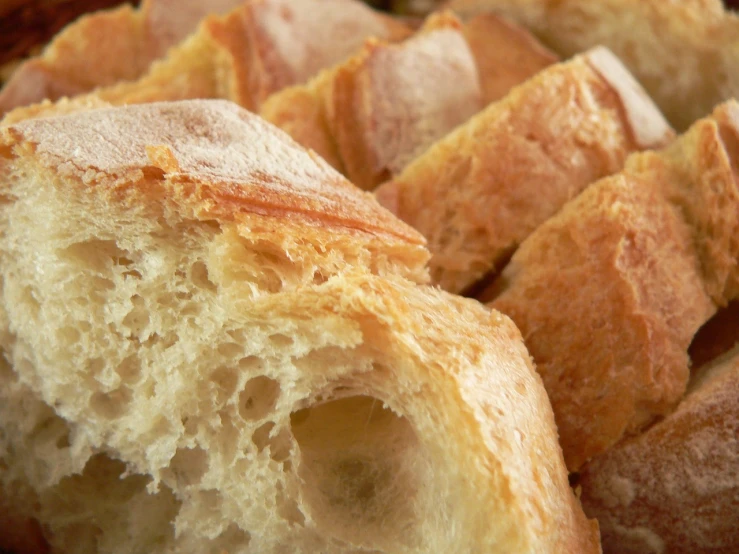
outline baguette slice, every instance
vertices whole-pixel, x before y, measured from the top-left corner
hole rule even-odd
[[[437,139],[482,108],[481,92],[475,61],[462,33],[460,21],[449,12],[432,15],[418,32],[403,43],[394,45],[374,40],[368,41],[362,51],[335,67],[323,72],[306,84],[289,88],[273,96],[262,108],[261,115],[287,132],[301,144],[313,149],[360,188],[371,189],[395,173]]]
[[[91,95],[113,105],[205,98],[218,98],[230,100],[255,111],[268,96],[286,86],[304,81],[324,67],[331,66],[357,50],[367,36],[377,36],[391,40],[403,38],[410,33],[407,27],[389,17],[375,12],[360,2],[353,0],[249,0],[223,16],[213,15],[204,19],[195,32],[180,44],[169,51],[166,57],[158,61],[139,79],[97,89]],[[46,102],[18,109],[8,114],[2,122],[6,125],[46,114],[50,104]],[[87,102],[89,97],[82,95],[72,101]]]
[[[699,378],[675,411],[638,437],[624,441],[586,466],[581,474],[582,500],[590,516],[597,517],[601,525],[605,552],[623,554],[658,554],[664,552],[679,554],[729,554],[735,552],[739,541],[739,472],[739,350],[718,361]]]
[[[737,186],[737,161],[739,154],[739,105],[733,101],[717,108],[712,116],[699,121],[674,144],[661,151],[633,154],[622,173],[594,184],[533,233],[516,253],[494,287],[499,295],[490,305],[511,316],[520,328],[550,395],[568,468],[576,471],[589,459],[606,451],[626,435],[633,435],[657,417],[669,414],[685,392],[689,374],[688,347],[699,328],[721,307],[739,296],[739,190]]]
[[[597,525],[587,520],[569,487],[549,403],[516,327],[506,318],[475,303],[402,278],[419,276],[423,250],[417,235],[258,117],[221,101],[193,101],[88,111],[64,117],[33,120],[0,130],[0,173],[6,201],[0,206],[2,290],[0,344],[13,366],[0,365],[0,458],[7,469],[0,478],[32,488],[34,514],[49,530],[53,549],[66,552],[221,552],[238,553],[483,552],[557,553],[599,552]]]
[[[480,80],[484,105],[497,101],[505,97],[511,89],[558,61],[557,55],[547,48],[523,27],[515,24],[512,20],[489,13],[482,13],[467,20],[462,27],[462,31],[476,61]]]
[[[425,151],[429,146],[514,86],[555,61],[554,57],[523,30],[492,16],[480,16],[464,26],[449,12],[441,12],[430,16],[418,33],[401,44],[393,45],[378,41],[368,42],[363,51],[336,67],[322,73],[306,84],[289,88],[271,98],[262,108],[262,116],[285,130],[300,143],[315,150],[359,187],[368,190],[399,174],[406,165]]]
[[[531,232],[592,181],[621,169],[626,156],[633,151],[663,145],[673,137],[672,131],[652,102],[615,57],[606,49],[596,48],[567,62],[552,66],[513,90],[501,101],[493,104],[435,144],[406,168],[401,175],[379,188],[376,193],[380,202],[427,237],[432,254],[431,271],[433,281],[446,290],[457,293],[466,291],[483,278],[500,270],[512,252]]]
[[[490,12],[509,17],[533,31],[546,44],[565,58],[598,45],[606,46],[616,54],[644,86],[671,123],[682,131],[697,119],[710,113],[716,104],[739,95],[739,79],[736,69],[739,65],[739,16],[725,9],[721,0],[684,0],[676,1],[654,0],[567,0],[554,2],[547,0],[451,0],[446,6],[467,17]]]
[[[205,2],[194,0],[144,0],[140,9],[136,10],[129,5],[84,16],[64,29],[45,49],[41,55],[22,64],[15,72],[0,93],[0,116],[16,107],[37,103],[45,99],[55,100],[63,96],[75,95],[103,86],[108,86],[120,81],[133,80],[144,74],[152,62],[165,54],[169,47],[184,39],[197,25],[199,21],[209,13],[224,13],[241,4],[244,0],[220,0]]]

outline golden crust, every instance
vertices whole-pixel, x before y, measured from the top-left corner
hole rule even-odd
[[[739,539],[737,520],[739,449],[739,352],[715,364],[697,386],[685,398],[674,412],[636,438],[626,440],[592,462],[583,469],[580,480],[584,507],[591,517],[597,517],[601,524],[605,553],[638,554],[668,552],[678,554],[701,552],[724,554],[735,552]]]
[[[558,57],[543,45],[525,29],[509,20],[490,13],[483,13],[472,18],[464,24],[462,31],[476,61],[481,84],[484,105],[500,100],[514,87],[522,83],[542,70],[558,61]]]
[[[395,46],[375,39],[368,41],[363,50],[345,62],[322,73],[305,85],[288,89],[270,99],[261,110],[262,116],[284,129],[300,143],[315,150],[360,188],[371,189],[396,173],[435,140],[472,115],[482,107],[475,61],[461,33],[459,20],[449,13],[433,14],[415,36]]]
[[[737,295],[739,208],[735,163],[739,148],[725,139],[729,132],[721,130],[730,114],[736,114],[737,105],[733,102],[716,109],[714,116],[697,122],[687,134],[661,152],[647,152],[630,157],[623,172],[594,184],[533,233],[518,250],[494,287],[500,295],[491,305],[511,316],[520,328],[551,396],[568,468],[576,470],[592,457],[603,453],[625,435],[634,434],[657,416],[668,414],[683,395],[689,376],[687,350],[695,333],[718,309]]]
[[[417,34],[398,46],[376,41],[369,42],[362,52],[338,66],[321,74],[305,85],[288,89],[270,99],[262,108],[261,115],[285,130],[304,146],[312,148],[361,188],[369,190],[398,174],[435,141],[472,116],[490,101],[496,99],[557,59],[521,28],[490,15],[479,16],[464,26],[449,12],[440,12],[431,15]]]
[[[451,292],[461,292],[500,267],[525,237],[592,181],[619,170],[628,154],[639,149],[662,146],[674,135],[656,108],[643,93],[635,95],[638,86],[612,55],[603,49],[595,49],[572,60],[546,69],[442,139],[405,169],[401,175],[378,189],[377,198],[399,217],[426,235],[432,252],[431,269],[433,281]],[[649,133],[643,133],[639,129],[649,126]]]
[[[255,111],[267,97],[284,87],[304,80],[323,67],[336,63],[359,48],[367,36],[378,36],[393,40],[405,37],[410,31],[403,25],[353,0],[250,0],[225,15],[212,15],[205,18],[191,36],[169,51],[166,57],[152,64],[148,71],[138,79],[97,89],[91,95],[115,105],[203,98],[227,99]],[[46,114],[46,104],[37,104],[13,110],[4,118],[3,125]],[[81,95],[71,101],[88,102],[87,98]],[[295,52],[310,52],[311,56],[299,55]]]
[[[568,484],[550,405],[518,331],[508,318],[475,302],[417,285],[397,275],[377,277],[355,260],[343,260],[340,270],[324,280],[302,282],[300,287],[263,289],[257,297],[249,287],[232,287],[227,296],[219,296],[206,316],[214,327],[237,325],[251,361],[265,359],[264,364],[245,364],[237,370],[248,375],[278,359],[279,370],[296,360],[281,389],[278,410],[298,433],[290,418],[299,411],[326,401],[341,388],[388,404],[390,410],[406,418],[425,455],[418,467],[419,497],[441,500],[440,509],[427,512],[454,516],[454,527],[439,526],[437,519],[418,521],[409,532],[433,531],[462,552],[598,553],[597,524],[588,522]],[[421,237],[378,207],[371,196],[356,189],[313,156],[298,148],[284,135],[257,117],[225,101],[189,101],[84,111],[67,117],[36,119],[0,130],[0,171],[14,172],[5,182],[9,202],[30,187],[51,200],[45,209],[60,208],[68,195],[75,196],[74,209],[65,214],[78,214],[83,205],[97,210],[95,221],[85,221],[87,237],[114,234],[117,241],[156,237],[154,249],[144,249],[142,265],[162,255],[184,236],[199,236],[202,227],[237,221],[217,237],[220,247],[207,267],[214,280],[221,263],[225,274],[244,260],[230,255],[232,244],[241,245],[261,230],[265,244],[280,250],[289,238],[299,244],[286,265],[297,266],[305,258],[316,257],[316,232],[324,230],[357,243],[372,234],[387,249],[404,247],[405,260],[424,254]],[[271,492],[283,482],[244,486],[241,469],[258,465],[253,455],[234,476],[232,463],[198,482],[178,478],[174,462],[178,441],[189,441],[184,426],[174,431],[180,438],[168,439],[169,426],[133,425],[142,419],[143,405],[160,410],[171,398],[192,398],[204,381],[215,380],[223,360],[211,360],[218,342],[180,357],[182,365],[158,358],[149,367],[154,395],[132,396],[132,405],[112,418],[92,416],[87,394],[98,385],[87,364],[69,360],[79,371],[67,371],[56,364],[19,364],[1,376],[19,376],[32,387],[32,399],[45,388],[49,412],[63,414],[73,433],[125,463],[131,473],[149,475],[173,496],[208,497],[199,493],[205,489],[219,493],[222,520],[249,532],[260,522],[243,508],[255,490]],[[45,359],[58,360],[71,341],[50,343],[48,350],[26,334],[24,306],[10,297],[3,303],[6,328],[24,329],[13,335],[4,332],[2,347],[17,356],[28,343]],[[304,503],[309,525],[301,526],[287,541],[297,542],[302,532],[315,545],[331,542],[332,551],[364,546],[351,526],[318,526],[308,519],[327,504]],[[19,249],[28,249],[38,231],[18,216],[13,205],[5,206],[8,236],[2,255],[10,261]],[[207,459],[222,462],[221,448],[232,448],[234,442],[226,427],[204,425],[197,442]],[[201,422],[220,413],[226,418],[225,399],[220,404],[186,402],[166,414],[180,423],[182,414]],[[59,280],[36,263],[4,268],[6,277],[22,275],[22,283],[36,280],[53,288]],[[89,319],[104,326],[101,336],[150,353],[152,345],[140,340],[134,347],[129,335],[118,334],[102,310]],[[169,235],[141,224],[170,204]],[[201,529],[182,523],[193,516],[174,509],[178,536],[200,538]],[[84,464],[92,454],[81,442],[72,447],[74,462]],[[309,449],[289,449],[294,469],[306,461]],[[64,470],[46,483],[32,481],[41,493],[55,487]],[[44,306],[70,304],[69,296],[43,297]],[[32,446],[17,448],[15,460],[34,459]],[[83,269],[72,269],[71,279],[96,283]],[[178,258],[163,273],[178,272],[190,260]],[[65,323],[44,319],[45,331],[53,332]],[[293,499],[308,487],[282,488]],[[410,265],[399,273],[417,277],[421,270]],[[392,490],[391,501],[402,501],[403,488]],[[151,313],[172,312],[172,305],[158,305]],[[281,337],[262,346],[260,334]],[[41,513],[61,527],[58,514]],[[212,295],[225,295],[224,286],[213,286]],[[65,396],[54,377],[63,373]],[[71,229],[79,225],[68,216],[61,218]],[[8,444],[23,441],[17,432],[9,436]],[[183,296],[199,284],[183,283]],[[50,260],[64,256],[55,244]],[[276,551],[283,536],[269,537]],[[201,375],[193,359],[205,358]],[[178,386],[163,386],[176,373]],[[194,247],[211,252],[212,242]],[[233,349],[237,338],[224,331]],[[240,395],[242,385],[234,385],[232,395]],[[132,261],[131,272],[143,267]]]
[[[439,415],[430,431],[448,437],[445,447],[454,461],[450,472],[463,474],[477,495],[467,521],[458,521],[469,534],[462,541],[470,546],[469,552],[519,552],[593,554],[601,552],[597,521],[585,517],[561,466],[561,452],[555,438],[557,433],[545,393],[535,372],[518,330],[507,317],[493,310],[483,310],[478,303],[429,287],[410,287],[399,281],[367,279],[360,286],[364,293],[350,309],[378,318],[382,330],[375,340],[375,347],[388,351],[388,366],[395,364],[407,371],[413,366],[398,360],[409,357],[414,360],[412,374],[407,374],[405,383],[394,385],[391,391],[406,390],[412,382],[422,394],[406,395],[407,409],[426,414],[430,394],[434,396],[435,410]],[[395,337],[419,341],[416,349]],[[513,458],[518,464],[508,463]]]
[[[716,104],[739,95],[739,81],[736,70],[739,60],[739,17],[727,10],[721,0],[682,0],[678,1],[648,0],[452,0],[445,5],[466,17],[487,12],[508,16],[531,30],[548,46],[565,58],[599,45],[609,47],[639,80],[672,124],[682,131],[694,121],[710,113]]]
[[[220,0],[216,2],[176,2],[176,8],[172,6],[174,0],[147,0],[138,11],[126,5],[114,10],[95,13],[83,17],[63,30],[38,57],[28,61],[20,67],[0,93],[0,114],[15,108],[48,99],[55,100],[64,96],[76,95],[101,86],[108,86],[120,81],[136,79],[146,71],[152,61],[162,56],[168,48],[186,36],[208,12],[224,12],[239,4],[242,0]]]
[[[21,151],[34,150],[38,162],[49,168],[57,168],[62,176],[84,184],[109,187],[112,193],[141,179],[141,173],[159,175],[173,196],[202,218],[238,219],[245,212],[304,221],[336,231],[370,233],[393,243],[400,243],[425,258],[422,237],[383,209],[367,194],[360,191],[328,167],[323,161],[300,148],[284,134],[257,117],[227,101],[196,101],[150,104],[86,111],[65,117],[32,120],[0,130],[6,150]],[[117,137],[114,143],[103,137]]]

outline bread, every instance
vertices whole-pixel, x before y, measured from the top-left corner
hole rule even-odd
[[[371,189],[402,169],[404,165],[437,139],[482,108],[481,92],[475,61],[462,33],[459,21],[449,12],[431,16],[417,33],[405,42],[395,45],[375,40],[369,41],[359,53],[335,67],[323,72],[306,84],[288,88],[270,98],[261,109],[261,115],[287,132],[302,145],[313,149],[360,188]]]
[[[472,116],[488,103],[555,59],[524,31],[493,16],[475,18],[464,26],[449,11],[431,15],[421,29],[405,42],[395,45],[371,40],[361,52],[328,71],[323,72],[306,84],[289,88],[275,95],[262,107],[261,115],[290,134],[299,143],[316,151],[360,188],[371,190],[386,180],[399,174],[408,163],[424,152],[429,146]]]
[[[209,13],[224,13],[240,4],[243,0],[220,0],[205,2],[193,0],[144,0],[140,9],[136,10],[129,5],[84,16],[64,29],[44,50],[41,55],[22,64],[0,92],[0,116],[16,107],[36,103],[46,99],[55,100],[63,96],[75,95],[103,86],[108,86],[120,81],[134,80],[145,73],[152,61],[163,56],[169,47],[180,41],[195,28],[199,20]]]
[[[520,329],[550,395],[568,468],[573,472],[626,436],[635,434],[656,418],[670,413],[683,395],[689,378],[688,348],[695,333],[717,310],[739,295],[737,261],[739,257],[739,193],[736,184],[736,160],[739,153],[739,105],[733,101],[717,108],[712,116],[696,123],[685,135],[662,151],[631,155],[622,173],[595,183],[532,234],[517,251],[494,287],[499,294],[491,305],[511,316]]]
[[[189,101],[87,111],[63,117],[32,120],[0,130],[0,171],[6,200],[0,208],[0,270],[3,284],[0,343],[12,365],[0,368],[0,457],[7,468],[0,480],[25,483],[37,498],[26,501],[49,532],[52,547],[63,552],[519,552],[524,553],[599,552],[597,526],[586,520],[568,483],[550,407],[516,327],[506,318],[475,303],[412,282],[425,279],[422,239],[322,162],[252,114],[222,101]]]
[[[675,411],[636,438],[626,440],[586,466],[581,475],[582,498],[589,515],[597,517],[602,527],[604,552],[624,554],[692,553],[733,554],[739,542],[739,528],[737,524],[739,495],[739,350],[716,362],[694,382],[688,394]]]
[[[367,36],[386,37],[391,40],[399,39],[410,33],[407,27],[387,16],[377,13],[356,0],[250,0],[223,16],[212,15],[204,19],[193,34],[169,52],[165,58],[153,64],[147,73],[138,80],[120,83],[93,91],[92,96],[114,105],[203,98],[218,98],[230,100],[255,111],[268,96],[286,86],[306,80],[321,68],[334,64],[359,48]],[[15,110],[5,117],[3,124],[9,124],[46,114],[51,104],[46,102]],[[79,96],[73,101],[88,102],[89,96]]]
[[[457,293],[466,291],[482,279],[499,271],[522,240],[593,180],[620,170],[627,154],[636,150],[663,145],[674,135],[657,109],[615,57],[606,50],[599,48],[547,69],[510,92],[505,99],[493,104],[435,144],[406,168],[401,175],[379,188],[376,193],[381,203],[426,236],[433,256],[430,265],[432,280],[446,290]]]
[[[527,30],[508,19],[489,13],[482,13],[468,19],[462,27],[462,31],[476,61],[481,85],[484,105],[497,101],[505,97],[511,89],[558,61],[558,57],[554,53],[544,46]]]
[[[14,63],[18,64],[36,53],[38,48],[42,47],[65,26],[85,13],[114,7],[124,3],[120,0],[79,0],[73,3],[50,0],[4,0],[0,4],[0,86],[4,83],[3,72]]]
[[[531,30],[548,46],[565,58],[592,47],[605,45],[619,57],[655,100],[669,121],[680,130],[687,128],[693,121],[709,113],[716,104],[739,95],[739,82],[736,69],[739,65],[739,17],[725,8],[720,0],[685,0],[675,1],[653,0],[567,0],[554,2],[546,0],[451,0],[446,6],[466,16],[489,12],[507,16]]]

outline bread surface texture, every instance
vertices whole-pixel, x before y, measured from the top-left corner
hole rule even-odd
[[[300,143],[315,150],[353,182],[365,190],[370,190],[400,173],[413,160],[421,155],[435,142],[471,117],[491,101],[496,100],[543,68],[555,62],[557,58],[523,29],[509,22],[488,14],[476,17],[464,25],[450,12],[441,11],[430,15],[415,35],[399,44],[371,40],[361,52],[337,66],[321,73],[307,83],[286,89],[270,98],[261,109],[262,116],[285,130]]]
[[[429,146],[482,108],[482,96],[476,62],[462,32],[461,22],[449,12],[431,15],[420,30],[404,42],[396,44],[375,40],[368,41],[360,52],[336,66],[321,73],[307,83],[286,89],[270,98],[262,107],[261,115],[287,132],[301,144],[316,151],[360,188],[369,190],[396,174]]]
[[[481,86],[484,105],[497,101],[505,97],[511,89],[558,61],[557,55],[547,48],[525,28],[506,18],[490,13],[481,13],[466,20],[461,29],[476,61]]]
[[[568,484],[550,405],[516,327],[502,314],[407,279],[424,280],[423,239],[320,161],[254,115],[225,102],[195,101],[112,108],[26,122],[0,130],[0,173],[6,201],[0,209],[2,293],[0,339],[9,363],[0,366],[0,458],[7,468],[0,476],[49,530],[53,548],[67,552],[509,552],[599,552],[597,526],[587,521]],[[79,147],[94,136],[96,145]]]
[[[606,46],[619,56],[655,100],[670,122],[679,130],[684,130],[697,119],[710,113],[717,104],[739,95],[739,85],[735,69],[739,64],[739,17],[725,9],[721,0],[567,0],[554,2],[549,0],[453,0],[446,5],[458,13],[468,16],[490,12],[507,16],[533,31],[545,44],[565,58],[599,45]]]
[[[665,145],[674,134],[653,103],[615,57],[605,49],[597,48],[563,63],[549,67],[513,90],[502,100],[493,104],[440,140],[414,161],[396,178],[378,188],[376,194],[380,202],[427,237],[433,256],[430,265],[433,281],[449,292],[463,292],[483,278],[500,270],[514,250],[529,234],[592,181],[620,170],[628,154],[637,150]]]
[[[492,289],[497,296],[491,305],[511,316],[520,328],[551,397],[567,465],[572,472],[625,437],[639,432],[644,426],[671,412],[685,392],[689,376],[688,348],[696,332],[721,307],[737,297],[739,246],[739,191],[736,184],[736,157],[739,151],[739,106],[733,101],[717,108],[711,117],[700,120],[674,143],[661,151],[632,154],[621,173],[595,183],[532,234],[520,247]]]
[[[654,554],[668,552],[677,554],[698,553],[728,554],[735,552],[739,539],[737,512],[739,498],[739,351],[735,350],[717,361],[703,372],[674,412],[639,436],[625,441],[587,465],[582,471],[580,483],[584,505],[590,516],[598,518],[601,526],[605,553]]]
[[[305,81],[321,69],[337,63],[360,48],[366,38],[372,36],[396,40],[410,33],[407,27],[355,0],[249,0],[223,15],[214,14],[205,18],[193,33],[156,62],[140,77],[101,87],[88,94],[75,97],[71,102],[88,102],[91,96],[114,105],[210,98],[227,99],[253,111],[270,95],[287,86]],[[48,102],[19,108],[6,115],[3,124],[7,125],[29,118],[47,115]]]
[[[222,0],[203,2],[192,0],[144,0],[140,9],[133,9],[130,5],[86,15],[69,25],[53,39],[40,55],[25,62],[17,69],[0,93],[0,115],[17,107],[79,94],[99,87],[111,85],[120,81],[134,80],[145,73],[153,61],[165,55],[169,48],[183,39],[196,27],[199,21],[209,13],[226,13],[244,0]]]

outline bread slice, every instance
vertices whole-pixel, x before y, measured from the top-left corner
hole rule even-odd
[[[417,235],[380,209],[373,201],[257,117],[221,101],[193,101],[88,111],[64,117],[33,120],[0,130],[0,165],[5,201],[0,208],[2,293],[0,343],[13,367],[0,365],[0,457],[7,468],[0,480],[25,483],[36,497],[34,514],[47,527],[53,548],[66,552],[325,552],[519,552],[523,553],[598,552],[597,525],[587,521],[569,487],[549,403],[516,328],[507,318],[483,306],[404,279],[422,277],[423,248]]]
[[[680,554],[708,552],[722,554],[734,553],[739,540],[739,527],[737,523],[737,506],[739,495],[739,350],[715,363],[696,383],[674,412],[639,436],[623,442],[585,467],[580,478],[583,503],[591,516],[598,518],[603,534],[604,551],[608,553],[635,554],[666,552]]]
[[[721,0],[685,0],[677,1],[651,0],[570,0],[554,2],[546,0],[451,0],[446,6],[467,17],[488,12],[507,16],[531,30],[548,46],[565,58],[600,44],[611,49],[638,79],[653,98],[671,123],[681,130],[687,128],[693,121],[710,113],[716,104],[739,95],[739,80],[736,69],[739,65],[739,16],[725,9]]]
[[[493,104],[435,144],[405,169],[401,175],[379,188],[376,193],[380,202],[427,237],[433,255],[430,266],[433,281],[446,290],[457,293],[465,291],[484,277],[499,271],[522,240],[593,180],[620,170],[627,154],[636,150],[663,145],[673,137],[672,131],[652,102],[615,57],[607,49],[597,48],[567,62],[552,66],[513,90],[504,100]]]
[[[696,123],[683,137],[662,151],[633,154],[622,173],[594,184],[533,233],[520,247],[494,287],[500,294],[491,305],[511,316],[520,328],[550,395],[568,468],[575,471],[592,457],[603,453],[626,435],[633,435],[657,417],[669,414],[683,395],[689,378],[688,346],[698,329],[721,307],[739,296],[739,190],[736,185],[739,150],[739,105],[733,101],[717,108],[712,116]]]
[[[0,93],[0,116],[16,107],[37,103],[45,99],[55,100],[63,96],[72,96],[103,86],[108,86],[120,81],[133,80],[144,74],[154,60],[163,56],[168,48],[186,37],[197,25],[199,21],[209,13],[224,13],[241,4],[244,0],[222,0],[203,2],[192,0],[144,0],[139,10],[127,5],[111,10],[97,12],[84,16],[64,29],[44,50],[41,55],[22,64],[15,72]]]
[[[451,12],[440,12],[429,17],[419,32],[403,43],[395,45],[371,40],[360,53],[336,67],[322,73],[306,84],[289,88],[275,95],[262,107],[261,115],[286,131],[301,144],[315,150],[359,187],[368,190],[399,174],[406,165],[444,135],[479,111],[482,107],[554,60],[553,56],[524,31],[492,16],[475,18],[463,27]]]
[[[283,129],[302,145],[313,149],[360,188],[371,189],[402,169],[405,164],[438,138],[471,116],[483,106],[475,61],[462,33],[460,21],[450,13],[433,14],[420,30],[405,42],[395,45],[375,40],[369,41],[359,53],[335,67],[323,72],[306,84],[288,88],[269,99],[260,112],[263,117]]]
[[[476,61],[481,86],[484,105],[500,100],[512,89],[559,60],[557,56],[534,37],[528,30],[509,19],[490,13],[482,13],[468,19],[462,27],[462,31]]]
[[[393,40],[405,37],[410,33],[407,27],[388,16],[377,13],[356,0],[249,0],[224,16],[212,15],[204,19],[195,32],[158,61],[139,79],[98,89],[90,94],[114,105],[203,98],[218,98],[230,100],[252,110],[257,110],[262,101],[281,88],[306,80],[322,68],[335,64],[358,49],[368,36],[377,36]],[[16,110],[7,115],[2,124],[8,124],[45,114],[50,106],[48,102]],[[79,96],[74,101],[87,102],[86,96]]]

